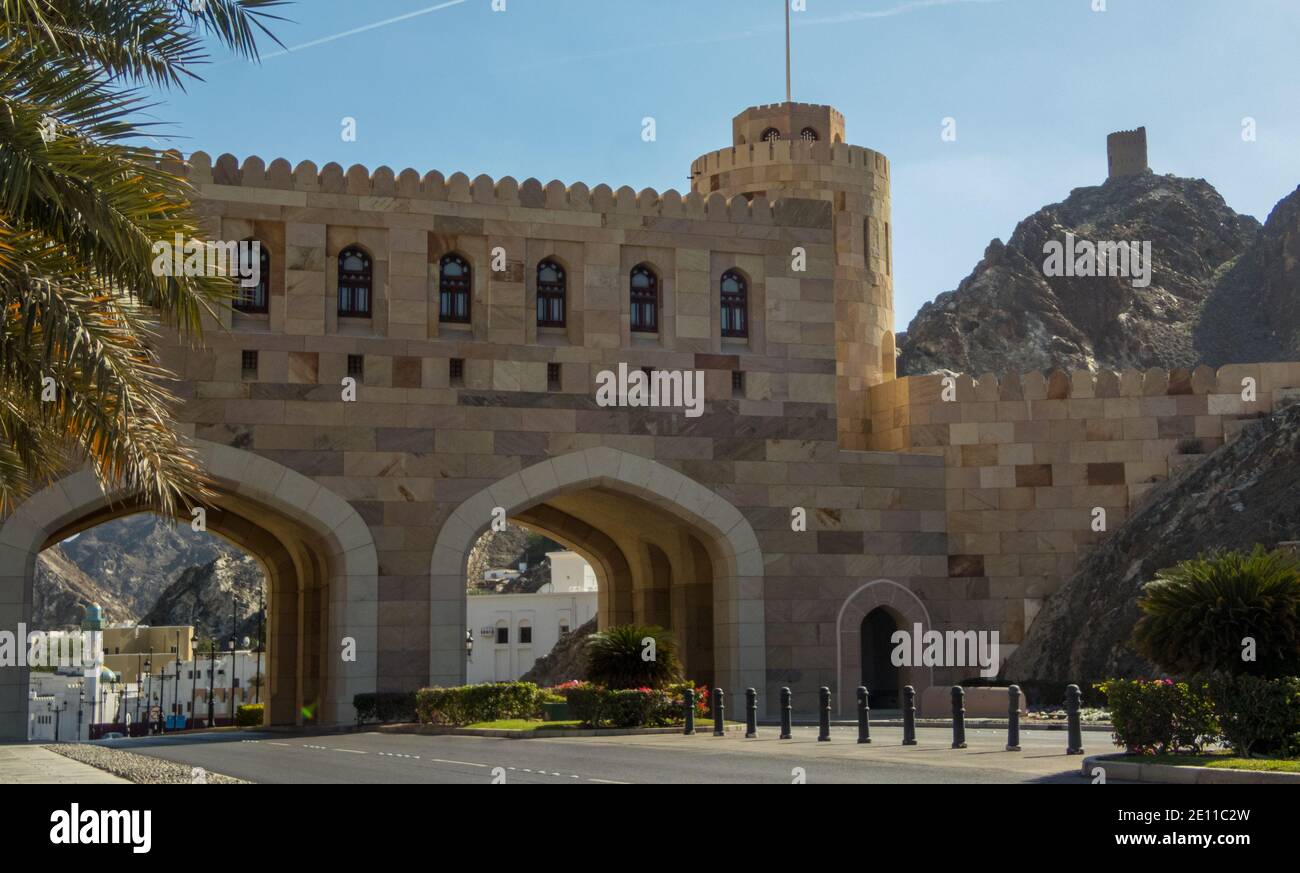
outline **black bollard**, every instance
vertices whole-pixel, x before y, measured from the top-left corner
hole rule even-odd
[[[792,696],[791,691],[788,687],[781,687],[780,692],[781,728],[780,739],[792,739],[792,704],[791,700]]]
[[[831,693],[829,687],[823,686],[819,690],[819,730],[818,741],[830,741],[830,727]]]
[[[1080,720],[1081,692],[1076,684],[1067,685],[1065,706],[1067,713],[1067,731],[1068,735],[1067,748],[1067,754],[1074,755],[1080,755],[1084,753]]]
[[[711,693],[712,712],[714,723],[714,730],[713,735],[716,737],[721,737],[725,735],[724,724],[725,702],[725,692],[719,688],[714,688]]]
[[[968,748],[965,737],[964,712],[964,690],[959,686],[953,686],[951,691],[953,730],[953,740],[951,748],[956,749]]]
[[[904,703],[903,712],[904,722],[903,745],[917,745],[915,721],[915,689],[909,685],[903,688],[903,699]]]
[[[1011,685],[1008,690],[1009,700],[1008,731],[1008,737],[1005,751],[1022,751],[1019,742],[1019,710],[1021,691],[1018,685]]]
[[[757,690],[749,687],[746,691],[746,706],[747,710],[746,723],[746,738],[756,738],[757,734]]]
[[[857,688],[858,711],[858,744],[871,743],[869,727],[869,696],[867,688],[861,686]]]
[[[694,688],[688,688],[684,693],[684,735],[693,735],[695,732],[695,708],[696,702]]]

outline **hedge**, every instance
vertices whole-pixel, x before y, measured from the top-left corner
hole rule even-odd
[[[414,722],[416,718],[416,694],[412,692],[382,692],[378,693],[362,693],[354,695],[353,706],[356,711],[358,724],[374,721],[383,722]]]
[[[591,727],[615,727],[619,728],[665,726],[680,723],[684,717],[684,691],[692,687],[690,683],[679,683],[664,689],[639,688],[635,689],[608,689],[588,683],[568,683],[551,690],[566,697],[572,717]],[[700,704],[697,699],[697,712],[701,713]]]
[[[1259,753],[1287,757],[1300,756],[1300,677],[1287,677],[1271,680],[1249,675],[1220,675],[1210,677],[1208,684],[1209,699],[1219,715],[1223,740],[1243,757]]]
[[[461,725],[506,719],[540,718],[541,704],[547,696],[534,682],[504,682],[447,688],[426,688],[417,692],[415,708],[418,719],[422,724],[449,725]]]
[[[264,722],[264,704],[245,704],[237,706],[236,717],[236,725],[241,726],[262,726]]]

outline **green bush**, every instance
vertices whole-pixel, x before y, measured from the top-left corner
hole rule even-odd
[[[361,693],[354,696],[353,706],[356,711],[358,724],[375,721],[383,723],[394,722],[414,722],[416,718],[416,694],[412,692],[381,692],[379,693]]]
[[[681,681],[683,677],[675,640],[669,632],[656,626],[619,625],[591,635],[586,642],[586,678],[592,682],[610,689],[661,688]],[[654,658],[645,656],[650,650],[646,643],[648,639],[654,639]]]
[[[1133,641],[1138,651],[1171,675],[1252,674],[1271,678],[1300,675],[1300,564],[1290,554],[1257,546],[1250,553],[1224,552],[1185,561],[1158,573],[1156,579],[1146,585],[1139,604],[1143,615],[1134,629]],[[1254,660],[1244,660],[1244,639],[1255,640]]]
[[[1300,756],[1300,677],[1288,677],[1272,680],[1246,675],[1220,674],[1209,678],[1208,693],[1218,715],[1224,741],[1231,745],[1236,753],[1244,757],[1259,753],[1288,757]]]
[[[1132,680],[1112,679],[1096,686],[1106,695],[1111,714],[1115,743],[1136,754],[1165,754],[1183,751],[1198,752],[1207,744],[1218,740],[1220,730],[1213,707],[1203,686],[1165,679],[1151,680]]]
[[[264,704],[244,704],[237,707],[236,716],[236,725],[243,727],[247,727],[262,726],[264,722]]]
[[[539,718],[545,692],[533,683],[519,682],[505,682],[446,688],[426,688],[416,692],[416,711],[419,721],[424,724],[447,725],[461,725],[506,719]]]

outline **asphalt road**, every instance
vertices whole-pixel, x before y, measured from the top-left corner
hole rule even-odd
[[[968,729],[968,749],[952,750],[949,729],[918,728],[918,746],[901,746],[901,728],[872,728],[873,744],[857,745],[855,727],[833,727],[832,742],[817,742],[815,727],[795,727],[793,740],[779,741],[776,727],[762,727],[758,739],[747,740],[739,733],[716,739],[706,731],[697,736],[665,735],[518,740],[459,736],[428,736],[371,732],[298,734],[268,733],[222,733],[115,740],[103,744],[261,783],[529,783],[562,784],[625,783],[791,783],[801,776],[809,783],[941,784],[1057,782],[1087,784],[1079,774],[1080,758],[1064,754],[1064,731],[1021,731],[1021,752],[1004,752],[1005,731]],[[1090,752],[1110,751],[1108,734],[1084,734]]]

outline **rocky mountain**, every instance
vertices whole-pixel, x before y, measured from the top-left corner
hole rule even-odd
[[[467,567],[468,588],[477,593],[533,593],[550,581],[549,561],[545,557],[546,552],[561,550],[564,546],[515,524],[508,524],[502,531],[486,531],[471,549]],[[485,571],[495,569],[517,569],[522,562],[529,568],[513,580],[496,583],[483,583]]]
[[[1021,222],[1005,244],[995,238],[972,273],[955,289],[924,305],[898,341],[900,376],[946,369],[977,374],[1059,369],[1135,368],[1194,366],[1206,358],[1197,345],[1196,328],[1211,298],[1232,300],[1247,287],[1261,289],[1247,296],[1259,302],[1251,311],[1266,314],[1277,298],[1290,296],[1294,313],[1298,286],[1294,263],[1296,243],[1293,211],[1278,212],[1275,232],[1262,234],[1256,219],[1236,214],[1207,181],[1149,173],[1113,178],[1101,185],[1075,189],[1064,202],[1048,205]],[[1130,275],[1057,275],[1077,271],[1049,269],[1045,243],[1067,243],[1067,234],[1086,242],[1150,242],[1150,276]],[[1232,361],[1258,361],[1250,345],[1222,346]],[[1258,282],[1264,272],[1276,277],[1275,283]],[[1257,238],[1274,240],[1255,248]],[[1248,333],[1255,321],[1241,326]]]
[[[1276,205],[1253,244],[1222,278],[1207,300],[1194,334],[1195,344],[1205,362],[1215,366],[1225,363],[1300,360],[1300,186]]]
[[[263,571],[256,560],[245,554],[225,554],[204,565],[186,568],[175,581],[162,592],[153,608],[144,617],[142,623],[146,625],[194,625],[199,638],[215,639],[220,643],[230,638],[233,614],[237,638],[247,637],[256,641],[260,634],[259,594],[263,579]]]
[[[188,524],[178,524],[149,513],[140,513],[99,525],[59,544],[61,551],[100,588],[128,607],[135,616],[143,616],[151,610],[164,590],[189,567],[205,565],[224,555],[240,555],[240,550],[211,534],[193,531]]]
[[[235,592],[241,636],[255,637],[258,591],[264,580],[260,565],[235,547],[214,536],[147,514],[136,514],[99,525],[42,552],[37,561],[34,589],[33,628],[51,629],[79,624],[88,603],[100,602],[109,622],[140,622],[146,624],[196,624],[200,635],[230,636],[230,593]]]
[[[1159,570],[1212,549],[1248,549],[1258,542],[1271,547],[1280,542],[1300,540],[1300,405],[1293,405],[1248,428],[1237,440],[1219,449],[1183,476],[1152,492],[1121,527],[1082,560],[1075,575],[1044,604],[1022,643],[1003,666],[1002,675],[1013,680],[1028,679],[1064,682],[1091,682],[1117,675],[1155,675],[1155,669],[1127,645],[1140,613],[1136,603],[1142,587]]]
[[[67,555],[59,545],[41,552],[36,563],[33,593],[34,598],[31,625],[33,629],[62,629],[79,625],[84,616],[84,606],[96,601],[103,607],[106,619],[111,622],[133,621],[136,617],[131,607],[124,603],[112,592],[102,587],[82,571]]]

